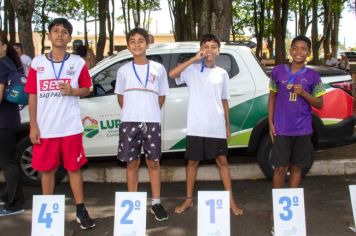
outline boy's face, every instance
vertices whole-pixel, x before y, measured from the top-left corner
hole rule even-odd
[[[140,34],[137,33],[129,37],[128,44],[128,49],[132,54],[134,57],[137,56],[142,56],[146,54],[146,50],[147,50],[149,46],[144,37]]]
[[[66,48],[68,43],[71,41],[71,36],[69,32],[66,28],[64,28],[62,24],[58,24],[58,25],[53,26],[51,30],[48,35],[48,39],[51,41],[52,45],[52,47],[62,48]]]
[[[205,60],[211,61],[215,61],[215,58],[219,55],[220,51],[219,47],[217,42],[213,41],[208,41],[204,43],[203,43],[201,47],[201,52],[203,52]]]
[[[299,40],[297,41],[295,41],[290,50],[290,54],[293,60],[293,62],[302,63],[303,63],[306,61],[307,57],[309,57],[311,52],[306,42]]]

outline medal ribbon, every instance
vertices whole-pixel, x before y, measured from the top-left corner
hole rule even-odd
[[[304,66],[296,72],[297,73],[292,74],[290,65],[288,68],[288,85],[291,84],[293,84],[295,79],[300,75],[305,72],[305,68],[306,70],[305,66]]]
[[[61,66],[59,72],[57,77],[57,75],[54,65],[52,52],[50,52],[50,59],[52,66],[53,70],[56,80],[59,80],[60,78],[61,73],[64,66],[65,59],[66,59],[67,54],[66,52],[61,63]]]
[[[147,86],[149,74],[150,65],[148,61],[147,66],[146,79],[145,84],[144,86],[138,74],[137,73],[134,63],[135,62],[132,62],[132,66],[135,73],[136,77],[143,87],[146,88]]]
[[[203,72],[205,68],[206,67],[207,67],[204,62],[204,59],[201,59],[201,68],[200,72]],[[214,66],[209,67],[207,68],[212,68],[216,65],[212,65]]]

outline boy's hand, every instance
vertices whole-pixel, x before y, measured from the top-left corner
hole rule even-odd
[[[63,96],[70,96],[72,91],[72,88],[70,84],[68,83],[58,82],[58,84],[60,91]]]
[[[304,95],[305,91],[303,88],[304,87],[300,84],[295,84],[293,88],[295,93],[302,96]]]
[[[30,128],[30,132],[29,136],[32,144],[41,144],[40,141],[40,131],[38,127],[36,126],[31,126]]]
[[[274,138],[276,135],[275,128],[273,124],[269,124],[269,133],[272,143],[274,143]]]
[[[194,57],[195,61],[198,61],[205,57],[206,57],[206,53],[202,51],[198,51],[196,55]]]
[[[226,127],[226,135],[227,139],[230,139],[231,137],[231,132],[230,127]]]

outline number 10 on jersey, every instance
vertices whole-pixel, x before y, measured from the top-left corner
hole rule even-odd
[[[114,232],[114,236],[129,236],[133,235],[138,236],[146,236],[146,214],[147,192],[116,192],[115,199],[115,213]]]
[[[290,188],[288,189],[272,189],[273,200],[273,206],[274,226],[275,236],[293,235],[304,236],[306,235],[305,217],[304,200],[303,188]]]
[[[198,191],[198,236],[219,235],[230,236],[230,211],[229,196],[229,192],[225,191]]]

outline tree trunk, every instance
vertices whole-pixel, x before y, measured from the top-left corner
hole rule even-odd
[[[257,58],[261,59],[262,56],[263,44],[264,26],[265,28],[264,22],[265,18],[264,13],[265,15],[265,0],[259,0],[258,5],[256,0],[253,1],[254,15],[254,19],[255,35],[257,44],[256,49],[256,54]]]
[[[206,34],[211,32],[211,23],[212,15],[211,4],[208,4],[212,1],[208,0],[201,0],[201,8],[199,12],[198,29],[198,38],[201,38],[202,35]]]
[[[22,43],[24,51],[24,53],[30,56],[30,57],[34,57],[34,50],[32,34],[32,17],[34,9],[35,0],[11,0],[12,6],[13,6],[18,18],[18,29],[19,39],[20,43]]]
[[[273,0],[274,8],[274,16],[275,20],[274,24],[275,36],[275,43],[276,47],[275,54],[275,65],[279,64],[286,63],[286,49],[285,45],[286,29],[288,17],[288,6],[289,0]]]
[[[211,32],[216,35],[218,36],[221,41],[229,41],[230,39],[231,22],[230,20],[232,16],[232,0],[222,0],[218,1],[214,0],[216,1],[210,1],[211,4],[212,2],[212,7]]]
[[[114,0],[111,0],[112,5],[112,9],[113,9],[111,13],[110,12],[109,5],[108,3],[107,16],[108,27],[109,35],[109,50],[108,55],[113,55],[114,47],[114,26],[115,22],[114,13],[115,6],[114,4]]]
[[[41,54],[44,54],[45,50],[45,46],[46,32],[46,22],[45,18],[46,18],[45,12],[45,8],[47,3],[47,0],[43,0],[43,3],[41,7],[41,13],[42,19],[41,23],[42,27],[40,28],[42,28],[41,35],[42,33],[41,42]]]
[[[336,56],[337,56],[338,46],[339,27],[341,13],[341,9],[339,8],[332,14],[333,20],[333,27],[331,31],[331,42],[332,54]]]
[[[104,51],[106,43],[106,14],[108,2],[108,0],[99,0],[98,4],[99,22],[99,36],[97,46],[97,51],[96,53],[98,62],[104,58]]]
[[[318,0],[312,0],[312,17],[313,15],[312,22],[312,30],[311,34],[312,40],[312,51],[313,59],[312,63],[315,65],[318,64],[318,50],[317,46],[318,42],[318,8]]]
[[[331,1],[329,0],[323,0],[324,16],[324,30],[326,26],[325,37],[323,43],[324,55],[324,59],[326,54],[330,53],[330,47],[331,23],[332,23],[331,18],[331,13],[330,9],[331,5]]]
[[[6,14],[6,16],[4,22],[7,27],[8,25],[8,29],[6,26],[6,32],[8,32],[10,37],[9,38],[9,43],[12,44],[16,42],[16,31],[15,18],[16,18],[14,9],[12,5],[11,4],[10,0],[6,0],[5,3],[6,5],[4,14]]]

